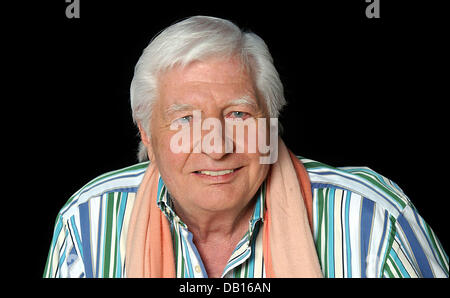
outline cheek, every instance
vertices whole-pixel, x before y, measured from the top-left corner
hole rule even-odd
[[[260,161],[260,156],[262,155],[256,154],[251,154],[253,155],[249,156],[250,160],[249,167],[249,182],[250,186],[255,185],[259,186],[266,177],[270,167],[270,165],[266,164],[261,164]]]
[[[170,141],[171,135],[159,136],[161,137],[153,139],[152,145],[154,149],[155,161],[157,166],[164,180],[167,180],[168,177],[177,177],[183,173],[184,166],[188,157],[188,154],[180,153],[173,153],[169,145]]]
[[[271,165],[265,164],[260,164],[259,161],[259,157],[258,160],[258,165],[256,166],[257,168],[257,172],[255,176],[256,178],[257,176],[256,180],[258,180],[261,184],[266,177],[268,173],[270,166]]]

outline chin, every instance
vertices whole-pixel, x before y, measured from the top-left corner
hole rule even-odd
[[[228,192],[218,191],[220,190],[212,191],[206,191],[199,195],[200,200],[197,201],[198,206],[204,210],[215,211],[221,211],[230,210],[238,208],[243,208],[246,204],[248,200],[240,192],[240,194],[234,191]]]

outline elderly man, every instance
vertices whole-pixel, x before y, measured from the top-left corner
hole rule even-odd
[[[131,88],[131,107],[142,139],[139,155],[141,163],[127,168],[107,173],[91,181],[72,196],[58,214],[44,277],[441,277],[448,276],[448,258],[435,234],[419,215],[410,201],[395,183],[367,168],[334,168],[324,164],[295,156],[277,136],[276,119],[285,103],[283,88],[269,52],[263,40],[253,33],[243,32],[231,22],[217,18],[198,16],[184,20],[165,29],[145,49],[136,66]],[[245,132],[245,137],[238,138],[238,129]]]

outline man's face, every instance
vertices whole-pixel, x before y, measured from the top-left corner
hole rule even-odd
[[[151,124],[151,138],[148,148],[153,160],[156,164],[169,191],[179,205],[189,213],[214,212],[238,212],[248,205],[267,175],[269,168],[268,164],[260,164],[259,153],[226,153],[224,149],[219,152],[206,153],[203,149],[198,153],[192,152],[193,145],[193,110],[200,111],[202,121],[207,118],[217,118],[223,125],[228,121],[234,121],[239,118],[244,120],[260,118],[267,116],[265,104],[258,97],[251,77],[237,59],[224,60],[212,58],[203,62],[195,62],[183,68],[174,68],[161,75],[159,79],[159,96],[153,107]],[[191,130],[190,153],[175,153],[170,149],[171,138],[179,131],[169,129],[173,123],[178,124],[190,124]],[[209,132],[202,130],[201,139]],[[223,144],[226,137],[222,137]],[[246,137],[243,142],[248,142]]]

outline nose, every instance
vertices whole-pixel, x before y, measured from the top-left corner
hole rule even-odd
[[[229,154],[227,153],[219,153],[214,152],[210,153],[204,153],[207,155],[212,159],[217,161],[222,159],[227,155]]]
[[[208,118],[203,121],[202,127],[202,131],[201,152],[206,155],[215,160],[220,160],[222,159],[233,151],[226,148],[226,135],[224,129],[224,123],[223,119],[215,118]],[[230,140],[227,141],[230,142]]]

